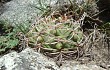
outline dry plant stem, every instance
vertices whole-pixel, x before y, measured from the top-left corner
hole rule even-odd
[[[102,25],[103,23],[101,20],[95,19],[89,16],[88,17],[87,15],[86,20],[96,23],[98,25]]]
[[[80,52],[79,54],[79,48],[77,46],[77,56],[76,60],[78,60],[80,55],[79,56]]]
[[[96,17],[100,14],[104,12],[106,9],[103,10],[96,14],[90,17],[92,17],[92,18]]]

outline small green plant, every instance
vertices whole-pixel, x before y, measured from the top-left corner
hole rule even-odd
[[[0,36],[0,52],[5,51],[7,49],[11,49],[18,45],[19,41],[16,37],[14,38],[12,33],[12,36],[10,32],[9,34],[6,35],[8,36]]]
[[[15,26],[11,26],[8,21],[0,21],[1,26],[2,24],[1,30],[2,32],[0,36],[0,53],[6,51],[6,49],[10,49],[14,48],[19,45],[20,42],[19,39],[18,33],[21,32],[22,32],[24,35],[27,31],[28,33],[29,25],[25,25],[25,23],[21,24],[15,24]]]
[[[16,36],[16,30],[12,28],[12,27],[7,24],[4,23],[2,29],[3,30],[5,30],[3,32],[5,33],[1,33],[0,40],[0,52],[2,52],[6,50],[7,49],[9,49],[13,48],[18,45],[19,41],[17,37]]]
[[[41,15],[42,14],[43,18],[45,14],[46,15],[50,14],[51,10],[51,8],[48,3],[52,2],[51,1],[51,0],[47,3],[47,1],[45,0],[38,0],[38,4],[36,5],[32,5],[41,12],[39,14]]]

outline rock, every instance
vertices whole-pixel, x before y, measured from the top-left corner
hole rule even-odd
[[[55,62],[49,60],[44,56],[39,53],[33,51],[32,49],[28,48],[26,49],[20,53],[13,52],[3,56],[4,57],[0,58],[0,70],[53,70],[51,69],[55,70],[59,70],[58,66],[55,64]]]
[[[13,25],[22,23],[25,24],[25,23],[30,24],[28,23],[36,20],[34,19],[39,18],[37,16],[42,12],[37,8],[35,7],[38,6],[39,6],[38,1],[34,0],[12,0],[12,1],[5,3],[1,9],[0,7],[0,12],[1,16],[0,14],[0,20],[8,21],[9,22]],[[48,4],[49,2],[49,0],[45,1],[47,2],[43,1],[45,2],[42,2]],[[53,0],[53,2],[52,5],[54,2]]]
[[[89,64],[91,65],[87,64],[78,64],[75,62],[69,62],[71,63],[68,62],[66,63],[65,64],[61,66],[61,70],[107,70],[105,69],[104,69],[94,64]]]
[[[0,60],[0,70],[106,70],[102,68],[94,64],[95,65],[91,64],[80,64],[79,62],[75,61],[66,61],[65,64],[64,62],[60,68],[59,68],[54,61],[48,59],[48,58],[41,54],[37,52],[36,52],[30,48],[26,48],[26,49],[19,53],[15,52],[12,52],[1,57]]]

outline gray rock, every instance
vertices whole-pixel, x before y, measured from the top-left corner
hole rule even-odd
[[[104,69],[94,64],[80,64],[73,61],[74,62],[68,62],[63,65],[63,67],[62,65],[60,69],[63,70],[107,70],[105,69]]]
[[[11,23],[12,23],[13,26],[15,23],[17,24],[22,23],[28,23],[30,21],[34,21],[37,17],[40,13],[41,15],[41,11],[37,8],[35,7],[38,6],[39,6],[38,1],[39,0],[13,0],[9,2],[5,3],[7,4],[4,4],[2,8],[0,8],[0,12],[1,16],[0,14],[0,20],[6,20]],[[48,4],[49,2],[49,0],[45,1],[46,0],[41,0],[44,2],[42,3]],[[52,3],[53,4],[55,1],[52,2]]]
[[[41,54],[36,52],[33,50],[29,48],[26,49],[20,53],[13,52],[3,56],[4,57],[0,58],[0,70],[53,70],[51,69],[55,70],[59,70],[59,69],[55,62],[52,61],[47,59],[46,57]]]
[[[54,61],[48,59],[48,58],[41,54],[37,52],[36,52],[30,48],[26,48],[26,49],[19,53],[15,52],[12,52],[1,57],[0,60],[0,70],[106,70],[94,64],[80,64],[79,62],[75,61],[67,61],[59,68]]]

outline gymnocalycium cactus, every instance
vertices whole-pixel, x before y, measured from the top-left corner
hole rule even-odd
[[[80,27],[80,26],[81,25],[76,22],[72,22],[70,19],[64,22],[60,22],[58,23],[54,22],[51,18],[47,18],[49,19],[48,22],[47,22],[43,20],[41,20],[36,23],[32,26],[30,30],[26,35],[28,39],[28,45],[31,46],[36,46],[37,48],[41,47],[40,48],[52,49],[58,51],[58,50],[62,50],[75,49],[73,48],[78,47],[81,42],[83,38],[83,34]]]

